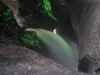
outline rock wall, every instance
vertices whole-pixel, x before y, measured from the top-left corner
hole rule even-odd
[[[75,0],[77,1],[73,0],[72,1],[73,8],[72,11],[71,20],[73,27],[76,32],[76,33],[79,43],[80,56],[79,57],[80,61],[79,70],[86,72],[90,72],[92,73],[97,69],[100,67],[100,12],[99,14],[100,10],[100,0]]]
[[[0,0],[1,1],[9,7],[13,12],[14,16],[17,21],[18,25],[24,28],[32,27],[35,28],[43,28],[48,30],[52,30],[58,26],[58,23],[56,18],[54,16],[53,18],[52,10],[48,8],[52,7],[51,6],[46,4],[49,4],[49,0],[48,3],[41,1],[43,0],[39,0],[35,1],[36,0],[32,1],[34,0],[28,0],[28,3],[27,0],[26,1],[24,0],[19,1],[21,0]],[[49,6],[47,8],[48,9],[50,10],[46,10],[46,8],[45,6]]]

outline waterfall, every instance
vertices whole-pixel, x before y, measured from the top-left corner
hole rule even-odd
[[[78,60],[77,56],[73,50],[71,49],[74,49],[70,47],[61,36],[58,35],[53,33],[53,32],[46,30],[42,29],[38,29],[28,28],[25,30],[33,32],[34,31],[36,31],[38,37],[41,43],[41,45],[43,48],[45,55],[57,62],[58,62],[66,67],[71,70],[78,71]]]

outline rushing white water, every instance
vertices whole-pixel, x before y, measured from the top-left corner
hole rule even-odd
[[[74,48],[72,48],[67,44],[63,38],[58,35],[53,33],[53,32],[46,30],[42,29],[38,29],[28,28],[25,30],[29,31],[33,32],[31,31],[36,31],[37,34],[42,46],[45,53],[48,57],[60,63],[65,66],[71,70],[78,71],[78,60],[77,56],[73,50],[72,49]]]

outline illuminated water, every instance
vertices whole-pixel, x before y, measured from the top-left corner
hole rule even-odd
[[[75,48],[72,48],[67,44],[63,38],[58,35],[53,33],[53,32],[47,30],[41,29],[36,29],[28,28],[25,30],[30,31],[36,31],[39,39],[43,48],[45,55],[46,55],[50,58],[60,63],[65,66],[71,70],[79,71],[78,70],[78,58],[75,52],[76,51],[71,50]]]

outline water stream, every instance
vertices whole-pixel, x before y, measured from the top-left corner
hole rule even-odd
[[[58,62],[66,67],[71,70],[78,71],[78,58],[76,53],[74,53],[76,52],[72,50],[75,48],[70,48],[74,46],[69,46],[69,45],[62,37],[58,35],[53,33],[53,32],[46,30],[42,29],[38,29],[28,28],[25,30],[33,32],[34,31],[36,31],[38,37],[41,43],[41,45],[44,51],[44,54],[48,57],[52,59],[57,62]]]

